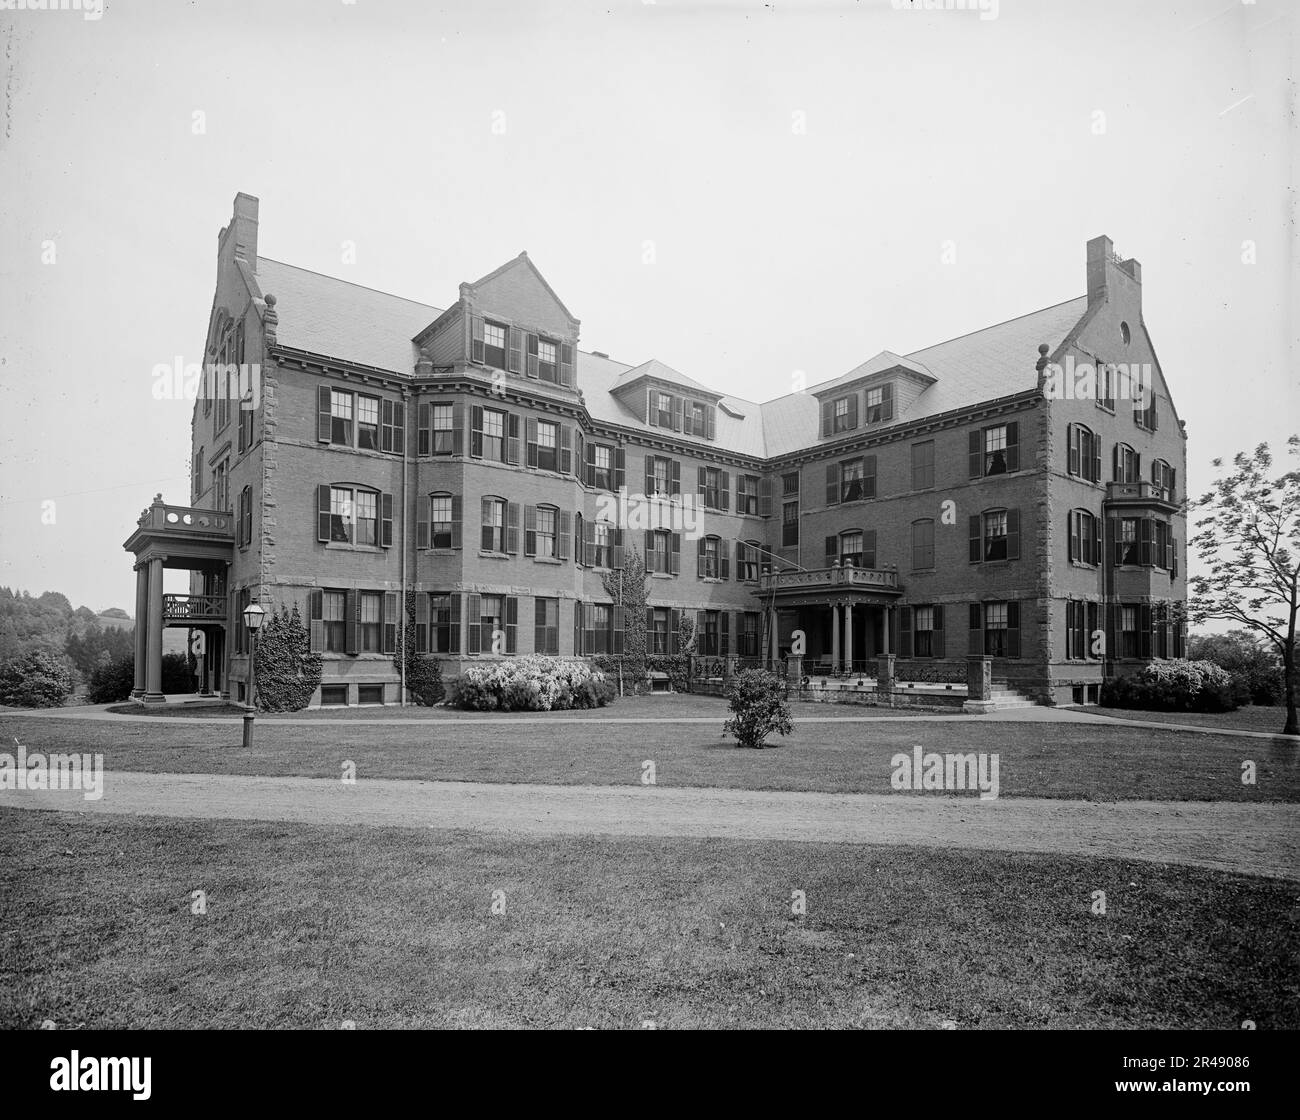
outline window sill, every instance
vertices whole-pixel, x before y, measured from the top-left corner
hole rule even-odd
[[[677,577],[672,573],[655,572],[651,573],[650,572],[651,578],[658,579],[672,579]]]
[[[481,558],[485,558],[507,560],[511,558],[511,554],[503,552],[482,550],[479,550],[478,554]]]
[[[550,557],[544,557],[534,556],[532,559],[537,563],[561,566],[566,562],[560,558]]]
[[[323,542],[327,550],[358,552],[369,553],[381,553],[387,550],[377,545],[364,545],[330,541],[331,542]]]

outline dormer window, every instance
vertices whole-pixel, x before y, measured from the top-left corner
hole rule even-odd
[[[654,394],[658,426],[666,428],[672,428],[673,397],[666,393],[658,392]]]
[[[484,363],[499,369],[506,369],[506,350],[507,328],[503,325],[489,321],[484,321]]]
[[[893,416],[893,401],[892,382],[875,388],[868,389],[866,393],[866,420],[868,424],[879,423],[891,420]]]
[[[538,338],[538,370],[540,378],[551,382],[557,382],[557,343],[544,338]]]

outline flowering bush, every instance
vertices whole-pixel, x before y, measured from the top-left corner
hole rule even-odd
[[[1134,709],[1180,711],[1229,711],[1238,707],[1232,674],[1213,662],[1172,659],[1153,661],[1133,676],[1118,678],[1103,684],[1100,701],[1103,706]]]
[[[526,656],[488,664],[472,666],[452,683],[452,705],[465,709],[510,711],[519,710],[542,711],[604,707],[614,698],[615,690],[603,672],[580,660],[568,660],[545,656]]]

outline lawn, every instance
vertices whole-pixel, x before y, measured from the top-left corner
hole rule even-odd
[[[6,901],[0,944],[0,1028],[30,1028],[49,1018],[60,1028],[340,1027],[600,1027],[868,1027],[1237,1028],[1248,1018],[1261,1029],[1300,1028],[1300,932],[1295,921],[1296,885],[1189,868],[1065,857],[790,843],[576,838],[536,840],[447,832],[188,821],[0,810],[0,894]],[[792,891],[805,892],[806,916],[792,914]],[[205,891],[207,915],[190,912],[195,890]],[[1097,890],[1106,891],[1105,916],[1090,911]]]
[[[1286,721],[1286,708],[1277,706],[1247,706],[1231,712],[1215,713],[1142,711],[1091,706],[1084,708],[1075,707],[1071,709],[1097,715],[1148,722],[1170,723],[1228,729],[1264,732],[1280,736]],[[1295,743],[1300,748],[1300,738]]]
[[[241,749],[241,724],[53,719],[0,715],[0,733],[8,743],[17,738],[29,751],[102,753],[106,769],[160,772],[337,777],[345,760],[354,763],[359,777],[402,779],[609,785],[640,784],[643,760],[655,761],[658,785],[890,793],[891,758],[920,744],[926,751],[998,753],[1001,796],[1089,799],[1300,801],[1300,751],[1285,742],[1092,724],[988,722],[796,722],[794,733],[767,751],[740,750],[721,736],[721,709],[716,723],[674,723],[669,720],[612,726],[596,720],[552,726],[522,721],[515,727],[466,721],[435,721],[427,725],[298,725],[258,719],[252,750]],[[1256,762],[1256,783],[1242,784],[1242,761]]]

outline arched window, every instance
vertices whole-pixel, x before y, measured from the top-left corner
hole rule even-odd
[[[1114,460],[1113,467],[1114,481],[1122,483],[1136,483],[1141,481],[1140,455],[1130,445],[1119,443],[1114,446]]]
[[[1071,561],[1091,565],[1099,565],[1101,557],[1101,542],[1099,528],[1099,520],[1089,510],[1076,509],[1069,512],[1068,556]]]
[[[1071,424],[1068,430],[1068,474],[1093,482],[1100,482],[1100,440],[1092,430],[1083,424]]]
[[[1151,474],[1153,485],[1166,491],[1168,500],[1173,502],[1175,494],[1175,470],[1168,462],[1162,459],[1158,459],[1153,462]]]
[[[729,559],[725,552],[722,539],[717,536],[707,536],[699,539],[697,558],[697,574],[699,578],[720,579],[729,579]]]

